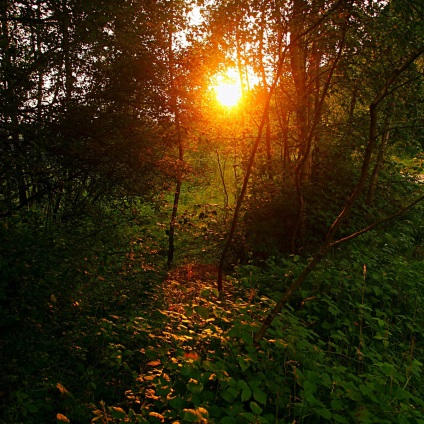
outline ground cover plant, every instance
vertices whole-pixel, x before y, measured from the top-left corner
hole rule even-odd
[[[132,422],[220,422],[224,423],[273,422],[317,422],[364,423],[421,422],[423,418],[422,377],[422,357],[423,341],[420,334],[422,319],[418,312],[422,306],[420,283],[416,286],[422,272],[422,260],[408,255],[393,240],[387,231],[372,235],[362,243],[353,244],[341,257],[337,253],[323,264],[307,286],[302,289],[291,306],[280,315],[259,347],[253,345],[253,336],[275,297],[282,291],[289,274],[297,272],[302,265],[296,256],[281,262],[270,260],[265,267],[242,266],[232,281],[233,292],[218,300],[214,286],[208,285],[208,275],[196,275],[196,265],[188,274],[169,281],[171,295],[162,313],[167,322],[165,329],[152,336],[145,372],[130,392],[126,402],[117,409],[95,410],[99,420],[111,419],[113,423],[128,419]],[[383,260],[387,249],[392,253],[390,262]],[[399,227],[410,232],[409,223],[402,222]],[[409,233],[409,243],[414,244],[414,237]],[[175,296],[174,290],[182,292]]]
[[[422,421],[424,407],[422,369],[422,277],[423,273],[421,209],[390,227],[368,233],[342,250],[336,250],[319,267],[276,320],[258,347],[253,344],[253,336],[270,308],[304,264],[304,259],[293,254],[285,259],[270,258],[264,262],[241,265],[228,278],[228,290],[220,298],[215,287],[217,266],[182,257],[180,265],[168,273],[164,268],[164,252],[158,266],[156,252],[147,251],[131,235],[135,228],[129,227],[121,236],[128,241],[126,252],[114,252],[106,264],[98,251],[90,258],[81,258],[81,268],[61,271],[56,262],[51,281],[47,289],[42,283],[23,307],[11,305],[9,311],[16,323],[7,332],[2,346],[3,370],[2,414],[4,422],[149,422],[199,422],[236,423],[263,422],[418,423]],[[37,277],[37,269],[45,265],[40,260],[16,269],[23,281]],[[46,259],[52,266],[54,249]],[[142,240],[151,242],[149,230]]]

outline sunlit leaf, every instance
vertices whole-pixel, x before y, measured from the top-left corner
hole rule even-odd
[[[124,410],[122,408],[118,407],[110,407],[109,410],[112,417],[118,419],[124,419],[126,418],[126,414]]]
[[[183,417],[184,421],[193,422],[198,422],[200,418],[202,418],[201,414],[199,414],[196,410],[192,409],[184,409],[183,412],[184,412]]]
[[[165,417],[162,414],[152,411],[150,413],[149,411],[149,416],[153,417],[157,419],[161,422],[164,422],[165,421]]]
[[[161,364],[160,360],[153,360],[155,361],[151,361],[146,364],[148,366],[156,367],[157,366]]]
[[[70,420],[64,415],[60,413],[57,413],[56,416],[57,422],[61,423],[65,422],[66,423],[70,423]]]

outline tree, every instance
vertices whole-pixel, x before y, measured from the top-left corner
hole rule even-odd
[[[8,100],[2,111],[2,138],[8,141],[3,144],[3,173],[4,177],[2,215],[9,215],[16,210],[33,205],[45,210],[46,216],[54,216],[68,208],[75,211],[85,203],[113,195],[151,195],[157,185],[166,186],[165,178],[157,173],[166,148],[162,135],[163,131],[160,122],[166,119],[165,92],[162,88],[168,64],[163,59],[162,52],[167,43],[156,23],[158,10],[141,2],[135,18],[132,2],[124,2],[118,7],[115,3],[103,0],[87,2],[47,2],[35,1],[23,3],[2,2],[2,56],[6,65],[1,76],[3,96]],[[11,164],[14,168],[13,180],[7,169]],[[163,175],[169,174],[169,169],[162,168]]]

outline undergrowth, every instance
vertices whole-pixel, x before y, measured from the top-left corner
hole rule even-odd
[[[308,262],[308,258],[293,255],[240,266],[227,278],[225,295],[219,297],[215,287],[216,267],[183,256],[175,268],[165,274],[161,229],[153,230],[130,212],[127,225],[118,231],[110,222],[108,235],[115,243],[105,244],[102,237],[64,239],[64,232],[52,233],[24,223],[2,227],[3,252],[2,272],[12,284],[2,286],[9,303],[2,305],[3,344],[0,350],[2,363],[1,416],[4,423],[41,423],[60,422],[83,423],[290,423],[424,423],[423,372],[424,341],[422,335],[424,298],[423,232],[419,209],[415,214],[336,249],[325,259],[274,322],[259,346],[253,345],[253,336],[269,311],[294,278]]]
[[[193,286],[193,281],[182,279],[172,286],[173,294],[161,312],[166,326],[161,330],[146,329],[150,342],[148,348],[143,351],[148,361],[126,394],[127,401],[94,410],[97,422],[131,422],[292,423],[424,423],[424,407],[422,373],[423,342],[422,333],[423,281],[424,266],[421,260],[408,253],[407,244],[413,246],[416,240],[408,222],[403,222],[396,231],[404,230],[397,240],[389,232],[371,233],[342,252],[335,251],[321,266],[288,307],[278,317],[259,347],[253,346],[253,336],[267,313],[293,277],[306,263],[296,256],[282,260],[271,260],[259,266],[253,264],[239,268],[237,274],[226,282],[231,291],[220,300],[213,285],[195,280],[198,296],[184,296]]]

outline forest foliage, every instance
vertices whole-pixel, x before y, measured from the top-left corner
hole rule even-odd
[[[185,423],[424,423],[423,332],[424,285],[423,132],[424,7],[419,0],[368,1],[342,0],[245,1],[241,0],[191,1],[32,0],[14,1],[0,1],[0,137],[0,334],[0,422],[8,423]],[[215,99],[212,82],[232,69],[243,96],[235,107],[225,107]]]

